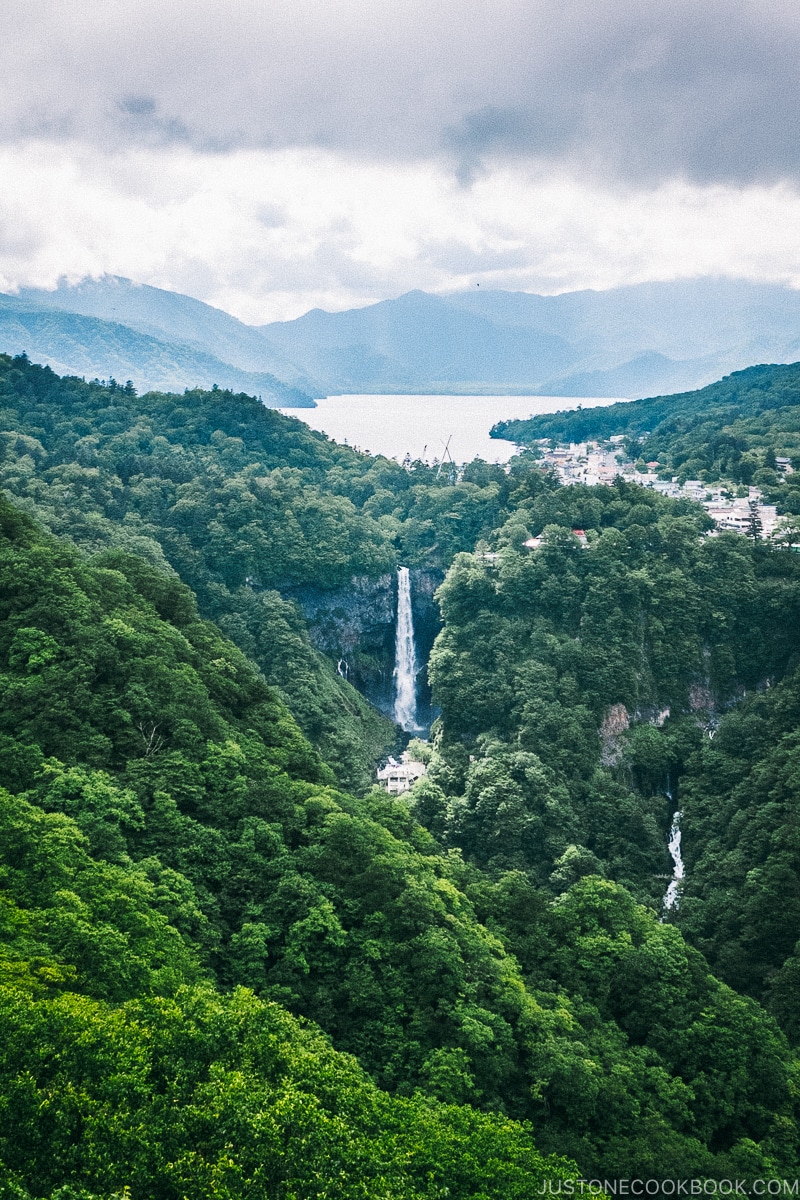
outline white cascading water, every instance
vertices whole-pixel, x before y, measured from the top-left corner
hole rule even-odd
[[[398,597],[395,653],[396,663],[394,672],[395,682],[395,694],[394,711],[396,723],[406,732],[417,732],[421,728],[417,722],[416,679],[418,669],[414,636],[409,569],[401,566],[398,570]]]
[[[676,811],[673,815],[669,838],[668,847],[673,863],[673,876],[665,894],[663,902],[665,913],[678,908],[678,898],[681,885],[683,881],[685,872],[681,852],[681,837],[680,820],[682,815],[680,811]]]

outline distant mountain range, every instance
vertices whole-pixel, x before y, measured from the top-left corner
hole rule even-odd
[[[0,348],[50,363],[58,372],[133,381],[139,390],[218,385],[263,396],[265,403],[287,407],[312,403],[310,397],[347,392],[517,394],[634,397],[694,389],[756,362],[788,363],[800,357],[800,291],[721,278],[637,285],[600,292],[584,291],[552,296],[481,289],[441,296],[416,291],[362,308],[332,314],[316,309],[295,320],[253,327],[190,297],[108,276],[51,291],[28,289],[0,299]]]
[[[326,380],[331,391],[513,392],[551,395],[635,397],[698,387],[755,362],[788,362],[800,357],[800,291],[739,281],[709,279],[672,283],[644,284],[602,292],[584,291],[552,296],[478,289],[437,297],[417,291],[361,309],[332,314],[315,310],[294,321],[263,326],[269,339],[317,380]]]
[[[17,354],[25,352],[32,360],[50,365],[57,373],[133,382],[138,390],[182,391],[186,388],[217,386],[260,396],[269,407],[314,406],[307,381],[257,330],[216,309],[185,296],[111,277],[72,286],[62,285],[55,291],[27,289],[16,295],[0,295],[0,351]]]

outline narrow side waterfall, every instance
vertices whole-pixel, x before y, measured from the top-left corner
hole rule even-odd
[[[680,811],[676,811],[673,815],[669,838],[668,847],[673,863],[673,876],[665,894],[663,903],[665,914],[673,909],[677,909],[680,886],[684,878],[685,871],[681,853],[681,837],[680,820],[682,815]]]
[[[410,576],[408,568],[401,566],[398,570],[398,596],[395,650],[395,693],[394,712],[396,721],[405,732],[418,732],[421,728],[417,720],[416,679],[418,668],[414,635],[411,599]]]

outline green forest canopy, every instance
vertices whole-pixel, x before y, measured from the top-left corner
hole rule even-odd
[[[8,1195],[42,1197],[68,1185],[76,1196],[132,1189],[132,1196],[525,1196],[576,1169],[589,1177],[794,1176],[798,1170],[796,924],[790,903],[797,877],[792,749],[798,726],[797,556],[731,535],[707,540],[703,510],[633,486],[560,488],[524,459],[507,473],[476,463],[461,483],[359,456],[230,394],[140,398],[8,360],[4,387],[17,441],[7,440],[3,475],[16,500],[0,504],[2,876],[2,1158]],[[293,497],[372,524],[374,563],[335,569],[381,571],[400,554],[451,568],[439,595],[444,623],[430,671],[442,715],[429,756],[429,774],[407,798],[349,794],[294,720],[290,687],[275,689],[209,617],[240,615],[269,593],[288,610],[277,568],[261,591],[225,575],[225,553],[210,557],[201,516],[178,536],[180,421],[224,543],[242,554],[236,504],[218,501],[227,481],[219,456],[237,436],[231,477],[296,453]],[[672,807],[684,805],[688,883],[679,913],[661,921]],[[138,414],[152,423],[138,469],[124,479],[111,447]],[[270,538],[286,510],[253,490],[252,522]],[[294,641],[272,650],[290,675]],[[16,503],[72,541],[45,534]],[[81,438],[97,457],[77,471]],[[308,677],[327,668],[308,648]],[[545,535],[539,551],[522,546],[532,533]],[[309,645],[293,608],[297,644]],[[452,533],[453,512],[472,524]]]
[[[134,553],[163,570],[176,572],[195,592],[202,612],[216,621],[286,697],[302,728],[349,787],[368,787],[373,761],[396,736],[392,725],[374,712],[312,647],[292,594],[300,585],[329,589],[360,575],[375,578],[402,562],[443,571],[458,551],[469,550],[504,519],[513,482],[502,469],[478,463],[459,480],[418,463],[409,473],[392,461],[355,453],[247,396],[218,391],[137,397],[132,388],[60,377],[22,357],[0,356],[0,485],[46,528],[92,552],[115,547]]]

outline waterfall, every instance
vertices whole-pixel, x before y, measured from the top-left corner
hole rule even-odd
[[[398,596],[395,650],[395,694],[394,713],[396,721],[405,732],[418,732],[421,728],[417,721],[416,688],[417,663],[413,623],[409,569],[401,566],[398,570]]]
[[[673,815],[669,838],[668,847],[673,863],[673,877],[668,887],[663,901],[665,913],[678,908],[678,898],[680,886],[684,878],[684,866],[681,853],[681,837],[680,820],[682,815],[681,811],[676,811]]]

